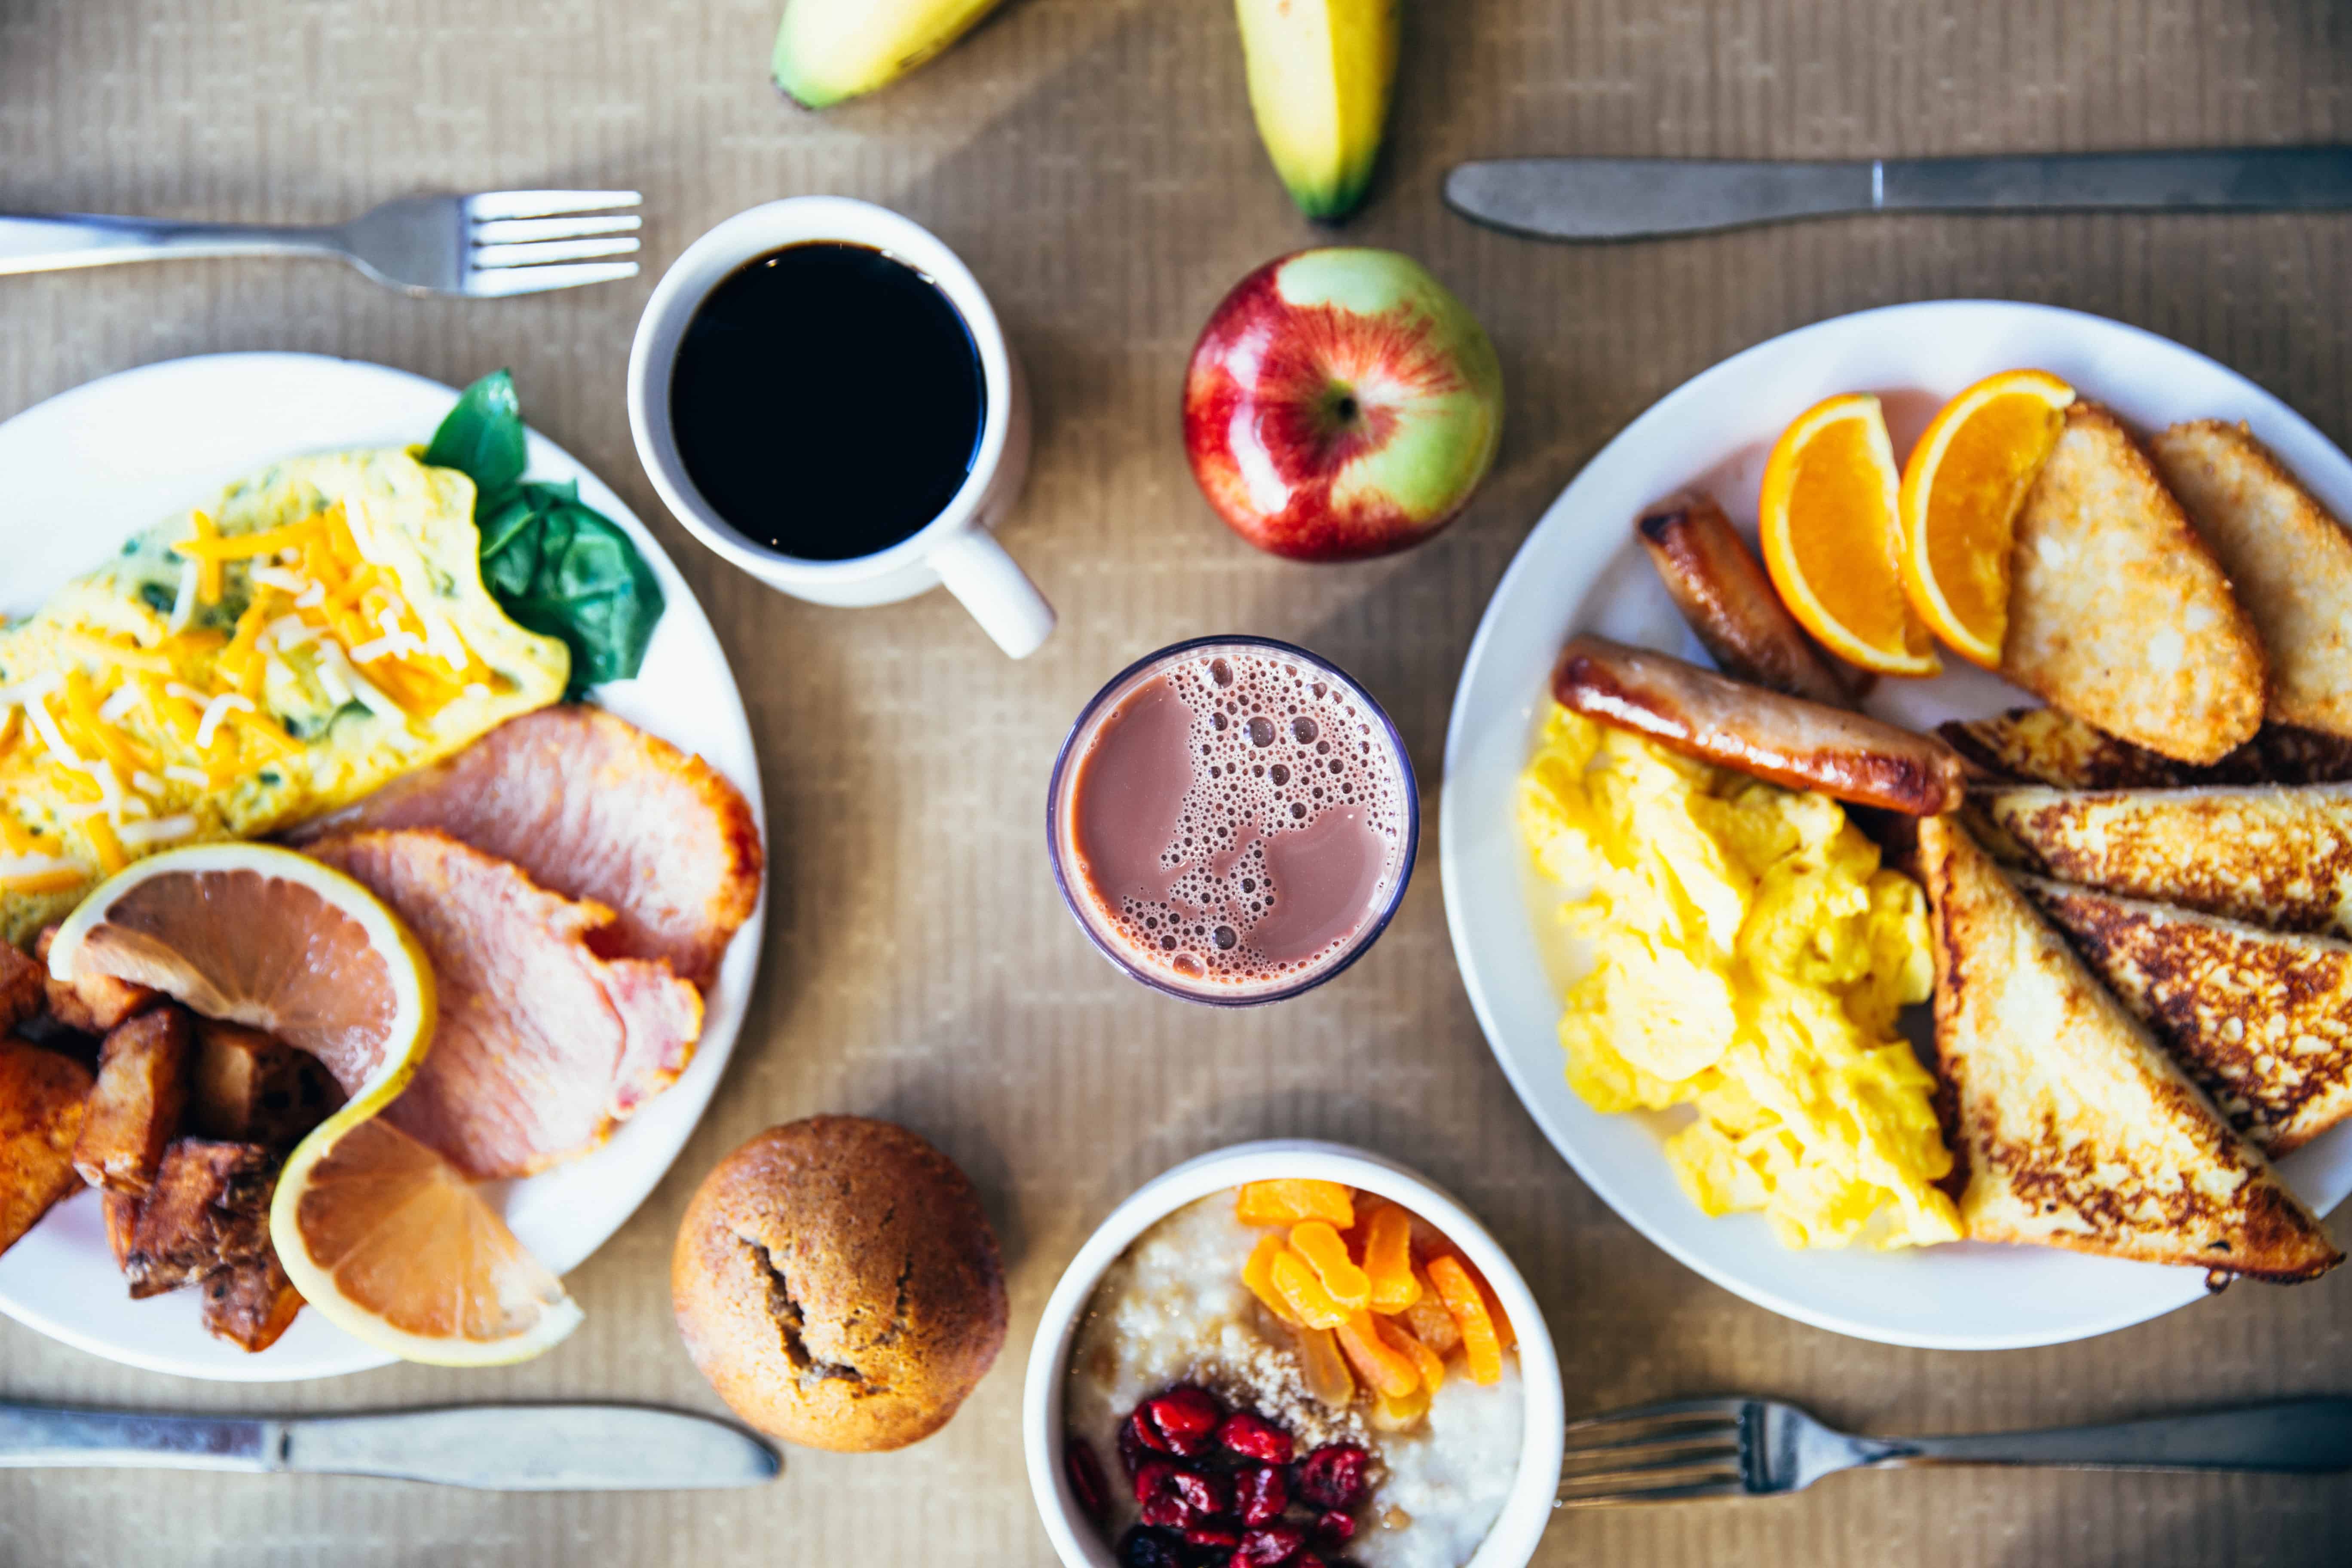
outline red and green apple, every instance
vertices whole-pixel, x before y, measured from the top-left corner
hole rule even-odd
[[[1503,399],[1500,369],[1492,343],[1471,312],[1420,264],[1394,251],[1324,247],[1280,258],[1248,275],[1224,298],[1202,331],[1191,360],[1184,397],[1184,438],[1194,473],[1212,507],[1242,537],[1269,552],[1308,562],[1357,560],[1402,550],[1429,538],[1460,513],[1491,466],[1499,441]]]

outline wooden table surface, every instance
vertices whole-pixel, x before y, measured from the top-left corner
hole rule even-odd
[[[0,1563],[43,1564],[1031,1563],[1049,1563],[1020,1462],[1017,1391],[1038,1309],[1087,1229],[1141,1179],[1192,1153],[1256,1135],[1336,1137],[1405,1158],[1465,1198],[1525,1266],[1564,1354],[1571,1409],[1723,1389],[1773,1392],[1868,1428],[1952,1430],[2092,1419],[2282,1392],[2352,1391],[2352,1269],[2300,1289],[2242,1287],[2156,1323],[2074,1347],[1976,1356],[1890,1349],[1815,1331],[1738,1300],[1667,1259],[1580,1185],[1519,1109],[1474,1023],[1448,946],[1432,848],[1395,923],[1366,963],[1305,1000],[1232,1016],[1166,1002],[1116,975],[1087,949],[1057,899],[1039,840],[1045,775],[1067,721],[1100,681],[1136,655],[1185,635],[1244,629],[1306,643],[1364,679],[1402,725],[1433,809],[1453,683],[1483,604],[1527,529],[1583,462],[1651,400],[1721,357],[1788,327],[1893,300],[1986,295],[2060,303],[2141,324],[2235,365],[2343,440],[2352,436],[2352,218],[2096,216],[1850,220],[1639,247],[1547,247],[1475,229],[1441,209],[1438,179],[1460,157],[1541,152],[1804,157],[2352,140],[2352,12],[2315,0],[2078,0],[2069,5],[1780,0],[1414,0],[1386,177],[1349,237],[1420,256],[1482,316],[1500,348],[1512,405],[1500,467],[1465,521],[1417,552],[1365,566],[1303,568],[1251,552],[1215,523],[1192,485],[1175,431],[1183,357],[1208,309],[1252,265],[1318,237],[1290,209],[1254,137],[1227,0],[1024,0],[917,77],[820,117],[782,103],[764,79],[777,0],[0,0],[0,206],[291,221],[334,219],[404,191],[546,184],[641,187],[651,272],[728,213],[789,193],[852,193],[909,213],[959,249],[992,292],[1034,380],[1040,429],[1029,495],[1003,536],[1062,612],[1058,636],[1026,664],[1004,661],[945,595],[851,613],[778,598],[721,565],[663,515],[629,445],[621,389],[629,335],[652,279],[514,302],[410,301],[322,263],[200,262],[0,280],[0,416],[113,371],[185,353],[276,347],[379,360],[454,384],[511,364],[533,422],[605,476],[656,530],[715,620],[751,712],[770,805],[771,915],[759,994],[725,1085],[675,1170],[630,1224],[571,1280],[588,1324],[541,1362],[483,1374],[402,1367],[322,1384],[264,1389],[183,1382],[116,1368],[0,1321],[0,1397],[208,1411],[310,1411],[508,1397],[614,1398],[716,1410],[667,1321],[672,1229],[702,1172],[755,1130],[821,1110],[881,1114],[919,1127],[965,1165],[988,1197],[1011,1270],[1013,1331],[1000,1365],[941,1436],[891,1457],[790,1454],[783,1480],[756,1493],[507,1499],[360,1481],[93,1472],[0,1474]],[[1560,1520],[1541,1551],[1545,1564],[2178,1564],[2343,1562],[2352,1489],[2306,1480],[1954,1472],[1845,1477],[1794,1500]]]

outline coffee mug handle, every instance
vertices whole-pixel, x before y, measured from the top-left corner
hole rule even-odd
[[[986,529],[971,528],[938,549],[929,560],[944,585],[958,598],[1003,651],[1014,659],[1024,658],[1043,645],[1056,625],[1056,613],[1017,563]]]

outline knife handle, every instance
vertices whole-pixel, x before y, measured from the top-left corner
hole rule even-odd
[[[1465,163],[1449,173],[1444,192],[1449,205],[1466,216],[1512,232],[1569,240],[1620,240],[1695,233],[1800,218],[1875,212],[2003,212],[2074,210],[2252,211],[2352,209],[2352,146],[1824,162],[1608,158],[1525,158]]]
[[[1894,160],[1879,163],[1874,205],[1883,210],[1991,211],[2073,210],[2251,211],[2264,210],[2332,210],[2352,206],[2352,147],[2290,147],[2259,149]]]
[[[120,1413],[0,1404],[0,1468],[89,1467],[147,1468],[260,1473],[280,1468],[285,1438],[281,1422]]]

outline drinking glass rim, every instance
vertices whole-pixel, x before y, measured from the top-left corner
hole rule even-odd
[[[1291,998],[1328,981],[1347,970],[1372,946],[1397,912],[1416,865],[1420,820],[1416,773],[1401,733],[1382,706],[1359,680],[1328,659],[1295,644],[1252,634],[1224,634],[1183,639],[1141,657],[1110,678],[1083,707],[1060,745],[1049,781],[1046,824],[1049,861],[1065,903],[1090,943],[1119,970],[1148,987],[1181,1000],[1221,1007],[1255,1006]],[[1059,831],[1064,782],[1075,743],[1109,698],[1152,667],[1174,662],[1197,649],[1234,647],[1262,649],[1296,658],[1328,673],[1360,699],[1385,733],[1400,771],[1404,816],[1403,845],[1396,879],[1378,914],[1360,930],[1347,950],[1331,964],[1285,988],[1244,995],[1209,994],[1184,989],[1142,969],[1108,942],[1078,903],[1064,868]]]

